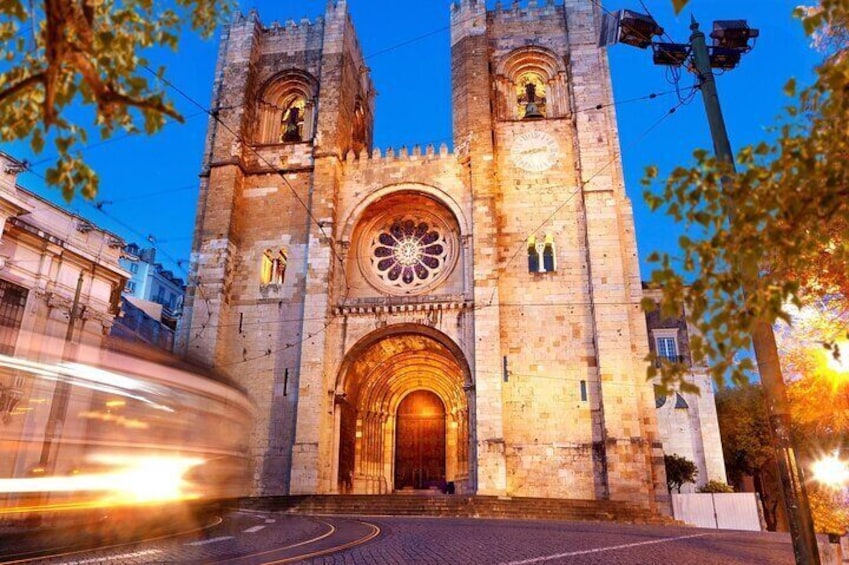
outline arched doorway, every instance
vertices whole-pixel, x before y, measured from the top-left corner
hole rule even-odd
[[[417,390],[404,397],[398,408],[396,419],[395,463],[394,484],[395,490],[442,488],[445,482],[446,439],[445,430],[445,409],[443,403],[436,394],[426,390]]]
[[[389,493],[397,490],[439,487],[448,481],[454,482],[458,492],[470,492],[473,488],[470,478],[470,400],[469,371],[461,352],[446,336],[433,329],[409,324],[379,331],[362,339],[348,354],[339,374],[335,395],[338,447],[336,464],[337,492],[363,494]]]

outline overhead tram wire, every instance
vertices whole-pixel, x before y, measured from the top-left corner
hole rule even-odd
[[[304,210],[324,238],[331,239],[325,230],[323,223],[318,220],[283,173],[250,143],[226,124],[220,117],[219,112],[208,109],[171,81],[163,76],[159,76],[156,72],[147,65],[142,65],[148,72],[195,106],[204,112],[229,133],[244,147],[248,148],[255,156],[278,176],[287,186],[295,199]],[[344,264],[337,252],[333,243],[329,248],[333,256],[344,269]],[[346,296],[349,291],[346,280]]]
[[[117,204],[132,201],[144,199],[156,196],[169,195],[198,188],[198,183],[193,183],[191,184],[187,184],[172,188],[146,193],[140,193],[121,198],[113,199],[103,203],[106,204]]]
[[[224,123],[220,119],[217,113],[212,112],[164,77],[160,77],[146,64],[143,68],[201,110],[195,115],[206,114],[214,119],[216,123],[228,130],[237,140],[256,154],[258,158],[273,169],[273,165],[266,160],[252,145],[245,143],[243,139]],[[426,38],[451,29],[449,25],[373,53],[362,59],[366,60],[381,55],[404,46],[412,44]],[[324,237],[328,237],[322,224],[314,216],[283,174],[278,171],[277,173],[284,182],[307,213],[308,217],[314,222]],[[125,222],[103,210],[103,202],[99,205],[84,202],[102,214],[108,217],[132,233],[138,234],[143,240],[146,236]],[[318,331],[308,335],[301,343],[326,330],[335,318],[332,314],[327,323]],[[177,265],[182,271],[187,272],[170,254],[160,249],[163,254]],[[344,269],[344,265],[334,246],[330,245],[331,252]],[[350,291],[347,280],[344,279],[346,288],[345,301]],[[198,280],[197,288],[203,295],[202,282]],[[43,176],[28,167],[29,171],[44,179]],[[203,332],[206,326],[204,323],[198,333]],[[130,137],[129,133],[122,138]],[[203,299],[208,303],[208,299],[204,297]],[[208,308],[208,313],[211,319],[211,314]]]
[[[651,17],[655,22],[657,21],[643,0],[638,0],[641,6],[647,15]],[[670,43],[679,43],[673,39],[666,30],[666,28],[662,28],[663,30],[663,34]]]
[[[136,234],[144,240],[147,236],[141,232],[114,215],[106,213],[103,209],[103,204],[108,203],[115,203],[133,200],[151,196],[156,196],[193,188],[196,185],[184,185],[176,188],[128,197],[105,202],[96,203],[93,205],[86,200],[86,204],[92,207],[102,214],[131,232]],[[451,26],[449,25],[440,28],[369,54],[362,59],[366,60],[379,56],[397,49],[417,42],[442,32],[449,30]],[[229,128],[219,120],[217,116],[212,116],[209,110],[174,85],[175,84],[162,77],[163,82],[201,110],[194,114],[189,115],[186,119],[192,119],[197,116],[204,114],[210,115],[219,123],[229,130]],[[598,105],[594,107],[577,110],[575,112],[581,112],[595,110],[606,107],[652,99],[665,95],[674,91],[665,91],[667,92],[654,93],[644,96],[603,105]],[[127,134],[118,138],[112,138],[85,148],[89,149],[93,147],[120,140],[133,136],[135,134]],[[175,260],[168,252],[163,249],[159,249],[166,257],[173,261],[180,270],[187,272],[182,265],[182,261]],[[317,223],[321,232],[326,236],[322,225],[313,217],[310,219]],[[294,191],[293,187],[283,175],[280,175],[289,188]],[[341,263],[341,260],[336,253],[335,249],[331,246],[331,250],[336,257]],[[504,268],[512,262],[517,254],[514,255]],[[302,206],[305,206],[296,193],[295,194],[296,198],[300,201]],[[568,201],[568,199],[555,212],[559,211]],[[144,68],[156,76],[148,66]],[[45,160],[40,160],[32,165],[40,164]],[[236,135],[236,139],[243,141],[240,136]],[[597,176],[609,163],[604,168],[596,173]],[[30,169],[28,169],[35,174],[39,174]],[[575,192],[569,198],[570,199],[574,196]],[[247,146],[255,151],[250,145]]]
[[[149,67],[145,67],[151,74],[159,79],[167,86],[211,117],[245,147],[249,148],[261,161],[271,168],[276,169],[252,145],[248,143],[219,118],[218,114],[211,111],[194,99],[164,76],[160,77]],[[284,346],[275,350],[269,350],[262,355],[225,364],[217,367],[227,367],[260,359],[302,343],[325,331],[339,315],[331,314],[324,325],[320,329],[293,343],[288,343]],[[282,179],[323,235],[327,237],[322,225],[314,216],[286,178],[279,170],[275,173]],[[369,55],[373,57],[449,29],[450,25]],[[680,101],[677,106],[673,108],[642,134],[635,142],[640,140],[663,121],[668,116],[675,112],[682,105]],[[554,217],[582,188],[583,183],[580,188],[573,192],[534,233]],[[517,251],[505,265],[501,267],[496,280],[498,280],[523,247],[519,247]],[[587,180],[584,184],[589,182],[619,158],[617,156],[608,163]],[[651,94],[633,100],[623,101],[625,103],[645,99],[653,99],[668,92],[657,94]],[[337,253],[335,247],[331,245],[330,250],[344,270],[344,263]],[[346,277],[344,281],[346,289],[344,302],[347,298],[350,288]],[[492,296],[487,305],[474,305],[473,309],[489,307],[492,301]],[[579,111],[597,110],[597,107],[584,109]]]
[[[331,241],[329,248],[333,256],[339,263],[344,273],[344,263],[335,248],[335,242],[327,234],[322,223],[316,219],[312,212],[283,173],[263,156],[252,144],[248,143],[236,132],[221,120],[218,109],[214,112],[193,98],[167,78],[160,76],[148,66],[144,65],[144,69],[210,117],[220,126],[233,136],[243,147],[247,147],[257,158],[272,170],[281,178],[297,201],[305,211],[308,217],[318,228],[323,237]],[[325,332],[337,316],[331,312],[326,322],[319,330],[309,333],[305,338],[294,344],[288,344],[277,351],[281,351],[295,346]],[[346,302],[351,290],[346,277],[342,277],[345,288],[345,294],[342,301]],[[276,352],[269,349],[265,354],[250,360],[256,360],[271,355]],[[205,323],[190,343],[199,337],[206,327]],[[250,361],[246,359],[240,362],[216,366],[223,367]],[[207,308],[208,317],[207,324],[211,318],[211,309]],[[198,280],[198,290],[202,283]]]
[[[134,132],[126,132],[122,134],[104,139],[81,148],[79,149],[82,153],[113,143],[136,137],[145,132],[141,129]],[[197,112],[184,117],[184,123],[174,119],[167,119],[163,125],[162,129],[170,125],[175,124],[183,125],[190,120],[204,114],[203,112]],[[61,156],[57,154],[53,154],[46,157],[43,157],[38,160],[31,163],[30,166],[40,166]]]
[[[276,168],[269,162],[250,144],[245,142],[245,140],[222,121],[217,114],[208,109],[177,86],[171,81],[164,77],[160,77],[151,69],[147,65],[143,67],[155,77],[199,109],[200,111],[192,116],[206,114],[214,119],[217,124],[221,126],[231,134],[238,141],[248,148],[262,161],[272,169]],[[364,61],[394,50],[414,43],[442,32],[449,30],[451,26],[448,25],[373,53],[363,57]],[[307,213],[308,217],[318,228],[324,237],[328,237],[321,222],[316,219],[286,177],[278,170],[277,175],[281,178]],[[92,205],[96,210],[132,232],[137,234],[145,240],[146,236],[128,224],[113,215],[105,213],[101,206]],[[298,343],[302,343],[307,340],[312,338],[326,330],[337,316],[332,314],[325,325],[320,329],[308,335]],[[653,99],[659,96],[667,94],[667,92],[661,93],[653,93],[646,96],[619,102],[621,104],[648,99]],[[330,250],[332,254],[344,269],[344,265],[335,248],[332,244]],[[543,225],[549,221],[562,207],[566,205],[577,192],[576,190],[570,196],[554,213]],[[162,249],[163,254],[172,261],[185,272],[179,261],[177,261]],[[518,252],[513,255],[508,263],[501,268],[498,278],[517,256]],[[612,163],[612,161],[594,174],[586,183],[599,174]],[[344,282],[346,287],[345,300],[349,294],[350,290],[347,279]],[[597,106],[596,107],[579,110],[580,112],[600,109]],[[202,294],[202,281],[198,281],[198,289]],[[258,359],[264,357],[274,352],[270,352],[253,359]],[[297,344],[287,344],[283,349],[291,347]],[[473,308],[486,307],[486,305],[480,305]],[[250,361],[252,359],[247,359],[237,363]],[[614,105],[618,103],[604,105],[603,107]],[[534,231],[535,234],[542,226]],[[206,326],[202,325],[201,332]],[[305,318],[300,321],[305,321]]]
[[[150,241],[149,234],[145,234],[126,222],[112,214],[108,213],[95,203],[85,199],[81,199],[82,203],[101,214],[120,226],[125,230],[137,236],[143,241],[149,241],[154,249],[171,261],[174,265],[188,276],[188,272],[182,265],[183,261],[175,259],[171,254],[156,243],[157,240]],[[46,177],[40,173],[27,167],[28,172],[40,178],[46,182]],[[83,217],[82,219],[88,221],[88,219]]]
[[[105,211],[102,206],[87,200],[83,199],[83,203],[101,214],[131,233],[136,235],[142,241],[146,241],[160,254],[173,263],[175,267],[181,271],[187,278],[191,277],[189,271],[182,265],[185,261],[177,259],[161,246],[163,242],[154,237],[151,241],[150,236],[143,233],[131,225],[116,216]],[[202,299],[207,305],[208,318],[206,322],[201,325],[199,332],[203,332],[211,317],[211,310],[209,301],[204,292],[200,280],[195,287],[197,287]],[[44,176],[34,171],[29,171],[45,180]]]
[[[497,282],[516,258],[527,245],[527,237],[535,235],[559,213],[583,188],[620,158],[621,151],[615,155],[604,165],[584,181],[580,181],[578,187],[573,190],[561,204],[522,241],[510,258],[503,266],[499,267],[499,272],[495,280]],[[670,116],[674,114],[679,108],[686,103],[680,101],[673,107],[665,113],[645,130],[635,139],[631,141],[627,146],[630,147],[641,141],[652,131]],[[496,289],[494,288],[487,303],[491,304],[494,299]]]

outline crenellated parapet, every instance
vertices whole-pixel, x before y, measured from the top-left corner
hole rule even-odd
[[[270,26],[261,28],[262,54],[267,55],[281,53],[316,51],[321,49],[325,32],[325,20],[322,16],[313,20],[303,19],[298,22],[291,20],[282,23],[275,21]]]
[[[463,39],[469,37],[485,35],[486,31],[486,13],[487,13],[485,0],[459,0],[459,2],[452,2],[450,10],[451,14],[451,45],[454,45]]]
[[[297,22],[293,20],[287,20],[282,25],[279,21],[274,21],[268,26],[261,30],[267,35],[280,35],[286,37],[290,37],[298,35],[306,35],[319,31],[323,31],[324,25],[324,17],[319,16],[314,20],[304,18]]]
[[[515,0],[509,3],[499,1],[495,3],[495,8],[489,13],[491,17],[513,19],[521,18],[525,19],[542,17],[554,14],[557,7],[563,4],[557,0],[529,0],[521,1]]]
[[[357,153],[348,150],[345,160],[349,167],[362,168],[380,167],[382,165],[392,165],[400,163],[406,163],[455,160],[456,155],[449,151],[447,144],[443,143],[437,148],[432,144],[428,144],[423,149],[421,145],[415,145],[409,150],[405,145],[397,149],[390,147],[384,151],[379,148],[374,148],[371,152],[364,150]]]

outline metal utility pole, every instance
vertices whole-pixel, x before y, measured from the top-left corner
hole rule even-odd
[[[51,447],[56,436],[61,434],[68,408],[70,385],[60,377],[56,384],[53,394],[50,411],[45,429],[45,435],[39,465],[45,475],[51,475],[55,464],[55,458],[50,457]],[[69,315],[68,326],[66,332],[63,357],[68,356],[79,311],[79,304],[84,277],[84,271],[80,271],[73,302]]]
[[[802,565],[819,565],[820,561],[815,534],[801,467],[798,462],[790,427],[789,407],[772,326],[766,319],[759,318],[755,321],[751,337],[766,402],[773,443],[778,466],[781,489],[791,533],[796,563]],[[700,86],[717,159],[726,163],[734,170],[734,160],[722,115],[704,33],[699,30],[699,24],[692,17],[690,42],[694,61],[700,80]],[[758,276],[757,265],[739,265],[744,281],[744,292],[753,288]]]

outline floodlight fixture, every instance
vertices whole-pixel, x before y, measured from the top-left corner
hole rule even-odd
[[[753,39],[759,37],[759,30],[750,28],[745,20],[718,20],[713,22],[713,30],[710,36],[713,40],[714,47],[718,47],[736,50],[742,52],[748,52],[753,47],[749,45],[749,39]]]
[[[714,46],[710,48],[709,60],[711,67],[716,69],[729,70],[734,68],[740,63],[741,57],[741,51],[736,49],[719,47]]]
[[[638,47],[644,49],[651,45],[653,36],[658,36],[663,34],[663,28],[659,26],[651,15],[642,14],[629,10],[622,10],[619,19],[619,42]]]
[[[652,44],[653,52],[653,62],[658,65],[677,66],[683,65],[690,53],[690,46],[687,44],[665,43],[658,42]]]

